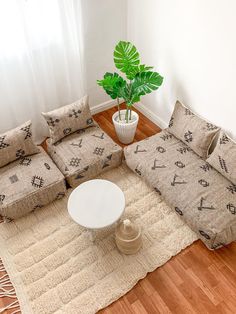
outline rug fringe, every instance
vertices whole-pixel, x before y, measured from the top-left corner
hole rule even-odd
[[[4,313],[7,310],[15,310],[10,313],[13,314],[21,313],[18,299],[17,298],[15,290],[12,284],[1,259],[0,260],[0,298],[7,298],[11,299],[11,302],[4,307],[2,308],[0,308],[0,313]]]

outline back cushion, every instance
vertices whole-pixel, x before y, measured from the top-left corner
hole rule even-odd
[[[178,101],[177,101],[171,118],[169,124],[168,131],[174,135],[185,143],[196,153],[201,157],[205,159],[207,158],[209,148],[216,134],[220,129],[220,128],[204,120],[197,116],[189,109],[184,106]]]
[[[71,104],[52,111],[46,113],[42,113],[42,114],[46,120],[49,127],[51,143],[54,144],[59,140],[72,133],[80,129],[86,128],[94,124],[91,114],[88,102],[88,96],[84,96],[84,97],[77,101]]]
[[[33,143],[32,138],[31,121],[28,121],[20,126],[5,133],[0,135],[0,168],[11,162],[22,157],[40,152],[39,148]]]
[[[225,177],[235,184],[236,186],[236,143],[227,135],[222,131],[219,138],[215,148],[210,156],[207,160],[207,162],[217,170]]]

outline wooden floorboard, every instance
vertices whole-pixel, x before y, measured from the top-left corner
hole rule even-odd
[[[236,242],[216,251],[209,251],[201,241],[197,241],[175,256],[164,265],[153,272],[148,274],[144,279],[140,280],[134,288],[121,298],[103,310],[99,311],[99,314],[167,314],[171,313],[182,314],[196,313],[201,314],[228,314],[236,314]],[[106,133],[108,133],[119,145],[112,122],[112,116],[117,108],[112,108],[100,113],[93,115],[95,119]],[[160,132],[160,128],[153,123],[140,113],[140,118],[135,138],[135,142]],[[7,303],[7,299],[0,299],[0,307]],[[6,311],[5,314],[10,314],[10,311]]]

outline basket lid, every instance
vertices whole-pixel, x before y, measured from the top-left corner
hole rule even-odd
[[[132,222],[128,219],[126,219],[123,221],[117,226],[116,231],[116,237],[120,238],[121,240],[125,240],[125,241],[134,239],[135,238],[140,234],[140,228],[137,226]]]

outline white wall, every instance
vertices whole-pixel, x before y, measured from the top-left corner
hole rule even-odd
[[[235,84],[236,70],[236,17],[236,0],[146,0],[128,0],[128,39],[134,43],[140,51],[143,58],[143,62],[154,66],[164,77],[164,83],[158,91],[144,97],[142,101],[144,107],[150,110],[155,119],[156,115],[164,124],[168,122],[174,103],[177,98],[185,104],[191,107],[195,112],[228,131],[236,140],[236,88]]]
[[[111,72],[115,70],[113,59],[113,51],[116,44],[119,40],[126,40],[127,26],[127,0],[83,0],[82,4],[84,32],[85,44],[84,48],[85,58],[85,65],[87,89],[90,99],[90,106],[93,107],[97,105],[110,100],[110,97],[97,85],[96,80],[101,79],[106,72]]]

